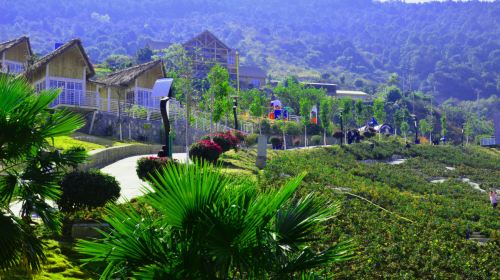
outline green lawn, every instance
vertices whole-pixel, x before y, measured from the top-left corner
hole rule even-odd
[[[58,149],[66,150],[73,147],[81,147],[85,149],[86,151],[90,151],[105,148],[105,146],[89,142],[78,140],[68,136],[62,136],[58,137],[55,137],[53,140],[53,145]]]
[[[110,138],[93,136],[80,133],[76,133],[71,136],[65,136],[55,137],[53,140],[53,145],[58,149],[66,150],[73,147],[81,147],[88,151],[103,149],[109,147],[124,146],[132,144],[141,144],[143,143],[132,141],[118,141],[115,139]],[[48,141],[52,143],[52,138]],[[89,141],[85,141],[86,139],[90,139]]]

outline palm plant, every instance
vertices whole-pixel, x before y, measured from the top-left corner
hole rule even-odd
[[[319,268],[329,263],[350,259],[353,247],[350,241],[340,242],[335,246],[319,251],[314,245],[321,240],[320,233],[323,229],[322,223],[334,216],[339,209],[339,203],[316,198],[311,195],[292,199],[304,175],[294,178],[278,190],[258,191],[252,183],[224,175],[219,168],[206,163],[197,163],[190,165],[170,165],[150,178],[151,190],[147,190],[142,200],[149,207],[134,208],[131,204],[108,206],[104,220],[110,225],[110,230],[102,233],[103,239],[92,241],[80,240],[77,245],[77,251],[90,257],[82,260],[87,263],[104,263],[101,279],[121,278],[160,279],[287,279],[310,277]]]
[[[60,152],[51,147],[50,139],[57,136],[67,135],[84,125],[83,118],[64,111],[52,111],[48,109],[49,104],[55,100],[59,94],[58,90],[43,91],[36,95],[33,88],[23,79],[17,79],[1,76],[0,81],[0,233],[0,269],[5,270],[22,264],[29,269],[37,270],[45,257],[42,250],[42,242],[36,237],[31,217],[32,213],[37,213],[48,228],[57,231],[60,227],[57,211],[46,202],[49,200],[56,201],[60,193],[58,185],[66,166],[74,166],[84,160],[86,156],[84,150],[76,149]],[[20,217],[11,211],[10,205],[13,201],[22,203]]]

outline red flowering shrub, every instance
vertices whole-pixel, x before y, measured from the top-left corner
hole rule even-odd
[[[237,138],[231,135],[232,134],[224,133],[216,133],[214,134],[208,135],[203,137],[202,140],[206,140],[210,141],[210,138],[212,138],[213,142],[217,143],[219,145],[223,152],[229,151],[230,149],[235,148],[237,144],[235,139]]]
[[[215,163],[221,154],[222,154],[223,150],[219,144],[215,142],[215,137],[214,142],[207,140],[202,140],[198,142],[193,144],[190,148],[189,153],[191,159],[206,160],[210,162]]]
[[[141,158],[137,161],[136,170],[138,177],[142,180],[147,180],[150,178],[150,174],[154,174],[154,170],[155,171],[162,168],[166,166],[170,163],[176,163],[176,161],[166,157],[147,156],[149,157],[145,157]]]
[[[234,132],[230,132],[238,139],[238,143],[244,142],[247,136],[247,135],[240,131],[232,131]]]

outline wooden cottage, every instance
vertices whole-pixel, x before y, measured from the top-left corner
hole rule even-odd
[[[33,55],[29,39],[29,38],[24,36],[19,38],[2,43],[0,43],[0,72],[5,73],[15,74],[19,74],[25,71],[27,66],[28,62]]]
[[[166,76],[165,70],[162,61],[156,60],[121,70],[107,75],[94,81],[96,87],[99,87],[100,103],[100,110],[105,111],[118,113],[122,106],[118,105],[124,104],[128,106],[135,105],[148,108],[158,108],[159,104],[159,99],[152,98],[152,91],[155,81]]]
[[[229,47],[219,39],[212,33],[206,30],[182,44],[188,53],[193,58],[194,69],[197,77],[205,78],[208,74],[210,70],[215,64],[219,64],[227,69],[231,79],[236,80],[237,70],[237,52]]]
[[[23,74],[34,87],[37,92],[47,89],[57,88],[61,89],[61,93],[57,99],[53,102],[52,107],[57,107],[61,106],[94,109],[98,108],[98,91],[94,84],[90,83],[88,79],[95,75],[94,69],[79,39],[74,39],[59,47],[57,49],[43,57],[30,66]]]
[[[239,69],[240,87],[243,89],[247,89],[254,88],[259,89],[264,86],[265,86],[267,73],[262,69],[256,66],[240,66]]]

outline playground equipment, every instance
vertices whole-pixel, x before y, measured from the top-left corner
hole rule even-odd
[[[286,107],[283,108],[280,100],[274,100],[270,102],[271,109],[269,115],[269,119],[274,120],[288,120],[289,116],[288,111]]]
[[[318,110],[316,106],[313,106],[313,107],[310,113],[310,122],[313,124],[318,124]]]

